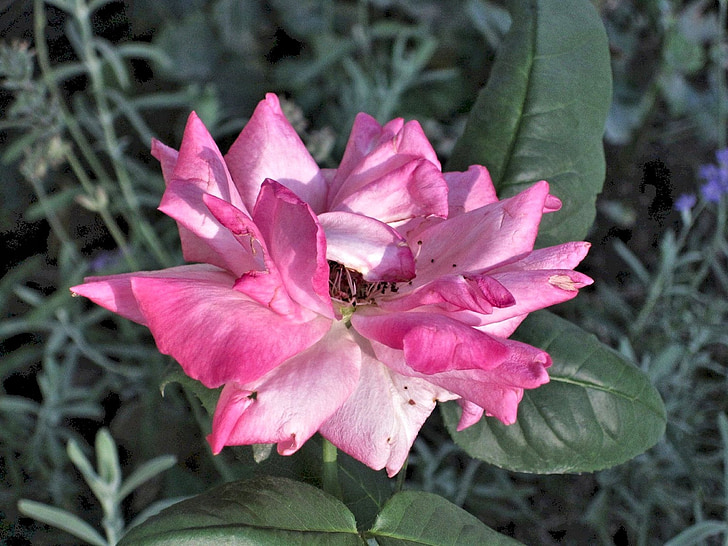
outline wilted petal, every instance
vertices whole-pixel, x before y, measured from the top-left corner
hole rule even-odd
[[[448,219],[498,201],[497,195],[490,176],[486,168],[479,165],[472,165],[466,172],[449,172],[443,173],[448,186],[448,200],[449,208]]]
[[[357,332],[365,337],[393,348],[403,350],[406,364],[414,370],[423,374],[434,374],[448,370],[491,369],[499,366],[508,355],[508,351],[502,342],[473,328],[444,316],[432,313],[409,312],[405,313],[382,313],[363,310],[352,315],[351,323]]]
[[[276,95],[268,92],[264,101],[259,103],[251,118],[225,156],[226,161],[236,185],[248,209],[252,210],[262,184],[267,178],[274,179],[291,190],[317,213],[324,210],[326,200],[327,184],[318,167],[298,135],[281,110],[280,103]]]
[[[334,314],[329,293],[329,267],[326,258],[326,240],[323,228],[309,206],[288,189],[275,181],[267,180],[260,188],[260,193],[253,212],[253,219],[266,243],[271,258],[290,297],[299,304],[329,318],[333,318]]]
[[[494,309],[492,314],[482,317],[482,324],[487,324],[499,322],[572,299],[578,294],[578,290],[593,283],[590,277],[572,270],[562,269],[564,270],[534,270],[512,271],[493,274],[493,278],[500,282],[515,297],[515,305],[506,308]]]
[[[340,263],[351,269],[359,272],[365,280],[390,282],[411,280],[415,274],[414,258],[407,243],[396,230],[381,222],[367,216],[345,212],[332,212],[319,215],[319,220],[325,231],[327,247],[327,259]]]
[[[343,323],[337,323],[319,342],[289,359],[262,377],[247,384],[229,383],[225,386],[217,405],[213,422],[213,433],[208,437],[213,453],[218,454],[225,445],[278,444],[278,452],[283,455],[291,455],[318,430],[322,423],[338,410],[354,390],[358,382],[361,359],[359,347],[348,333]]]
[[[176,278],[157,278],[133,276],[129,280],[140,311],[153,335],[160,351],[175,358],[189,376],[212,388],[231,381],[245,383],[257,379],[289,358],[311,346],[326,334],[331,324],[331,320],[311,313],[306,322],[294,321],[263,306],[232,288],[229,281],[221,284],[217,277],[204,280]]]
[[[414,285],[423,284],[437,277],[460,272],[479,273],[513,257],[531,251],[534,244],[549,188],[547,182],[539,182],[515,196],[448,219],[424,230],[417,237],[422,243],[417,259],[418,275]]]
[[[374,358],[367,346],[366,342],[362,341],[362,362],[359,382],[356,389],[337,412],[332,415],[320,428],[321,434],[340,449],[374,469],[386,468],[390,478],[400,470],[421,427],[434,408],[438,400],[449,400],[454,397],[446,391],[424,380],[403,376],[393,371]]]
[[[485,275],[474,277],[466,277],[459,275],[450,275],[441,277],[409,293],[380,299],[377,305],[382,309],[389,311],[406,311],[426,305],[436,306],[444,311],[450,312],[468,310],[484,314],[492,313],[494,307],[501,307],[512,306],[515,302],[513,296],[504,286],[494,279]]]
[[[132,321],[146,325],[146,320],[140,309],[132,289],[131,280],[138,277],[147,277],[167,279],[184,279],[189,281],[212,282],[219,285],[232,287],[236,277],[212,265],[202,264],[200,265],[187,265],[170,268],[158,271],[146,271],[105,276],[86,277],[83,284],[69,288],[73,294],[88,298],[97,304]]]

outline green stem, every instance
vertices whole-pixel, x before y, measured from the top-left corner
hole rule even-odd
[[[326,492],[334,496],[339,499],[342,499],[342,492],[338,474],[337,456],[338,452],[336,447],[323,437],[323,443],[322,447],[323,455],[322,476],[323,488]]]
[[[80,256],[77,249],[65,229],[63,223],[58,216],[53,208],[48,204],[48,200],[41,180],[31,172],[24,173],[26,178],[31,184],[38,200],[43,210],[45,216],[53,232],[63,246],[68,248],[75,262],[80,261]]]
[[[132,181],[128,171],[125,166],[122,152],[123,148],[116,134],[114,126],[114,117],[105,90],[105,84],[102,69],[103,60],[99,56],[93,43],[93,33],[90,22],[88,6],[83,2],[78,2],[74,15],[80,31],[83,46],[82,57],[91,81],[91,87],[98,114],[98,119],[102,128],[106,150],[111,158],[114,172],[131,217],[130,228],[137,230],[150,249],[155,255],[160,264],[167,266],[172,265],[172,261],[157,236],[142,216],[139,202],[135,193]]]
[[[718,62],[715,63],[716,67],[718,90],[718,124],[719,130],[718,139],[720,148],[725,148],[727,144],[726,125],[728,122],[728,112],[726,108],[726,98],[727,93],[726,89],[725,70],[723,62],[723,48],[727,46],[726,41],[726,22],[728,18],[728,0],[719,0],[719,22],[720,34],[718,47],[720,51]]]
[[[140,269],[139,264],[130,249],[123,232],[113,217],[108,207],[106,202],[101,203],[98,199],[94,199],[95,188],[92,182],[88,177],[78,157],[74,154],[71,149],[65,154],[66,159],[86,192],[88,197],[94,201],[95,206],[94,211],[99,214],[116,244],[122,252],[127,263],[132,270],[136,270]]]
[[[45,41],[46,17],[43,0],[35,0],[34,7],[34,26],[36,55],[43,80],[52,98],[58,107],[65,126],[91,168],[99,179],[110,179],[104,168],[94,152],[93,147],[85,136],[79,125],[66,106],[53,76],[47,46]]]

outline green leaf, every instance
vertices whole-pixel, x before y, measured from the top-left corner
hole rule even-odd
[[[103,428],[98,431],[95,440],[95,448],[97,459],[98,476],[104,483],[109,485],[114,490],[118,488],[121,482],[121,471],[119,463],[117,447],[108,429]]]
[[[394,495],[387,503],[367,536],[375,538],[380,546],[403,546],[407,545],[450,546],[512,545],[520,543],[487,527],[475,517],[464,510],[435,494],[412,491],[406,491]]]
[[[693,546],[703,544],[710,538],[719,534],[728,535],[728,523],[714,520],[707,520],[695,524],[681,532],[681,533],[668,541],[664,546]]]
[[[130,530],[122,539],[119,546],[174,545],[193,544],[197,545],[244,544],[279,545],[284,546],[297,544],[359,545],[365,544],[357,533],[354,517],[342,502],[312,486],[279,477],[261,477],[248,481],[227,483],[198,496],[178,503]]]
[[[163,472],[173,467],[177,461],[176,457],[172,455],[162,455],[144,463],[135,470],[123,483],[119,489],[118,494],[118,499],[122,500],[132,493],[138,487],[145,482]]]
[[[510,470],[545,474],[595,471],[621,463],[645,451],[657,442],[664,433],[666,421],[665,407],[658,393],[645,374],[619,354],[573,324],[547,311],[539,311],[529,315],[512,337],[548,351],[554,361],[549,373],[551,381],[542,387],[526,391],[520,405],[516,423],[507,427],[489,416],[461,432],[456,432],[460,409],[453,403],[442,406],[445,422],[455,442],[472,456]]]
[[[26,516],[63,530],[73,535],[94,546],[107,546],[106,540],[92,527],[77,516],[65,510],[34,501],[22,499],[18,503],[18,509],[20,513]]]
[[[605,166],[602,137],[611,95],[611,73],[607,37],[597,11],[589,0],[512,0],[509,9],[513,20],[510,30],[503,41],[486,86],[479,95],[472,109],[463,134],[454,149],[447,170],[465,170],[470,164],[482,164],[488,168],[500,198],[508,197],[545,178],[551,185],[552,193],[562,200],[564,206],[559,212],[545,216],[540,229],[539,245],[546,246],[584,238],[595,217],[595,200],[603,185]]]
[[[182,388],[192,393],[198,398],[209,415],[213,415],[217,404],[222,388],[212,389],[206,387],[200,382],[187,376],[179,365],[175,363],[169,366],[160,385],[160,391],[163,397],[166,386],[172,383],[176,383],[181,384]]]

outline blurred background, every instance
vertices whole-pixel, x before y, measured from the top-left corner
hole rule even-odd
[[[75,514],[99,531],[106,513],[97,498],[99,479],[77,462],[85,458],[126,477],[143,468],[149,480],[132,480],[111,510],[121,528],[178,499],[256,471],[251,448],[240,448],[213,459],[204,440],[210,420],[198,397],[168,373],[174,363],[158,353],[147,330],[71,296],[68,289],[86,276],[166,267],[182,263],[175,224],[156,210],[164,187],[160,168],[149,152],[151,137],[178,148],[187,115],[195,109],[225,152],[265,92],[277,92],[290,119],[321,166],[336,167],[356,112],[366,111],[382,122],[397,116],[420,120],[444,165],[511,21],[501,2],[486,0],[128,0],[8,0],[0,2],[0,469],[0,542],[9,545],[78,543],[78,538],[20,514],[19,499],[43,502]],[[728,432],[726,382],[728,347],[728,251],[726,217],[728,183],[726,63],[726,0],[603,0],[595,3],[608,32],[613,72],[613,99],[604,139],[608,172],[591,233],[592,251],[580,269],[596,280],[595,286],[556,310],[632,359],[651,377],[667,404],[668,424],[664,440],[646,453],[618,467],[588,475],[536,476],[508,472],[468,458],[452,443],[434,413],[412,451],[405,486],[439,493],[477,516],[488,525],[527,544],[728,544]],[[273,454],[265,470],[305,479],[312,472]]]

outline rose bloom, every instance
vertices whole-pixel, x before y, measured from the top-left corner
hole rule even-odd
[[[458,429],[469,427],[486,415],[513,424],[523,392],[546,383],[551,359],[545,351],[508,338],[529,312],[570,299],[592,279],[572,270],[588,252],[589,243],[575,242],[533,250],[541,215],[562,206],[543,180],[513,197],[499,201],[486,168],[474,165],[465,172],[444,172],[419,123],[395,119],[382,126],[365,113],[357,115],[339,169],[320,169],[284,115],[276,95],[268,94],[224,157],[197,115],[190,114],[179,152],[154,140],[151,153],[160,161],[166,185],[159,209],[177,221],[185,260],[196,263],[163,270],[88,278],[71,291],[150,329],[160,351],[175,358],[187,374],[211,389],[223,385],[208,440],[215,454],[227,445],[276,444],[279,454],[292,454],[317,431],[340,449],[374,469],[386,468],[391,477],[401,469],[417,434],[438,401],[456,400],[463,410]]]

